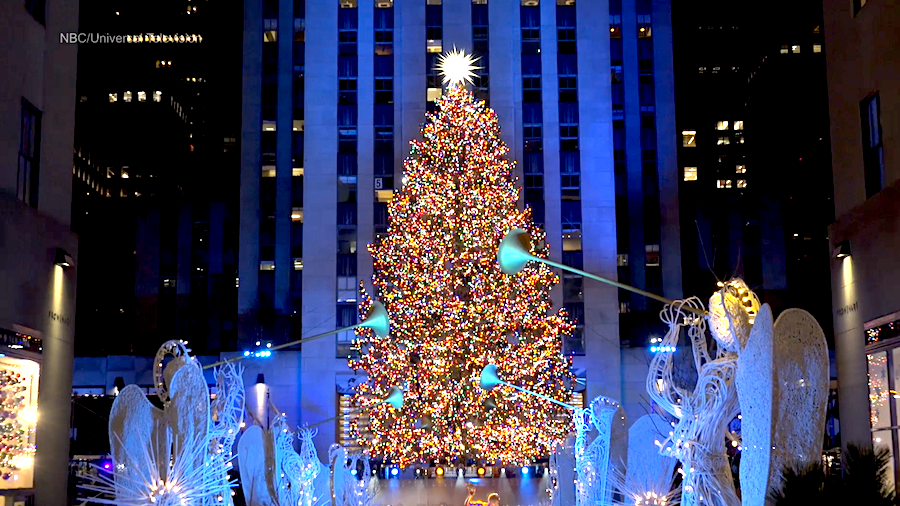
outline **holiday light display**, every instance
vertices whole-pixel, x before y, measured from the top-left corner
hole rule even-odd
[[[868,377],[870,408],[870,421],[871,427],[877,427],[879,423],[879,415],[888,398],[889,392],[886,379],[887,375],[887,357],[885,353],[876,353],[867,355],[868,369]]]
[[[360,358],[350,362],[353,369],[365,371],[370,380],[358,387],[357,398],[364,407],[387,396],[389,386],[400,385],[405,389],[405,404],[400,411],[385,403],[370,410],[369,434],[360,434],[360,444],[402,466],[421,461],[451,461],[465,458],[518,464],[545,454],[573,428],[567,409],[502,385],[488,393],[479,389],[479,373],[488,364],[497,364],[508,382],[561,401],[568,401],[572,379],[570,360],[561,354],[561,340],[575,329],[564,310],[551,315],[550,289],[559,280],[546,265],[533,263],[514,276],[501,273],[496,258],[499,242],[510,229],[527,229],[535,238],[532,254],[547,256],[541,233],[531,224],[530,211],[517,209],[518,190],[511,175],[514,163],[502,158],[509,150],[499,138],[497,115],[465,89],[464,80],[472,59],[446,64],[454,70],[445,96],[438,100],[439,110],[423,128],[424,141],[413,141],[411,156],[405,163],[405,185],[387,206],[391,223],[388,235],[369,248],[374,260],[374,285],[391,318],[391,336],[380,338],[367,329],[357,329]],[[366,315],[372,300],[363,288],[359,315]]]
[[[30,360],[4,358],[0,365],[0,489],[21,488],[31,488],[33,479],[32,475],[36,447],[34,443],[34,432],[37,419],[36,393],[38,365]]]

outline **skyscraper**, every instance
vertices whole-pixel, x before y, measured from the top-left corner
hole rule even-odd
[[[237,235],[236,212],[238,161],[235,147],[238,128],[239,63],[216,56],[237,52],[241,42],[230,35],[238,32],[238,2],[143,5],[99,1],[84,5],[80,14],[80,31],[96,38],[98,34],[122,37],[118,43],[83,43],[79,49],[79,67],[76,140],[73,173],[73,228],[81,235],[84,257],[77,326],[79,354],[152,354],[165,339],[203,336],[193,341],[197,350],[234,348],[234,321]]]
[[[442,87],[435,65],[438,55],[455,47],[481,56],[474,92],[498,113],[504,139],[518,165],[523,204],[533,208],[535,220],[546,229],[552,259],[675,298],[681,297],[680,247],[671,25],[668,2],[643,0],[635,3],[582,1],[392,0],[249,0],[245,1],[241,153],[240,242],[238,293],[238,339],[243,347],[281,343],[355,323],[358,282],[370,280],[373,265],[365,247],[388,229],[386,204],[403,185],[402,162]],[[635,417],[647,370],[642,348],[629,355],[620,352],[620,312],[633,321],[621,337],[625,344],[643,346],[649,336],[637,322],[657,316],[653,305],[608,286],[565,275],[553,298],[557,306],[565,306],[578,324],[577,337],[562,344],[586,378],[586,396],[607,395],[622,401]],[[350,375],[345,359],[353,352],[352,333],[304,345],[299,373],[304,423],[333,416],[339,400],[328,384]],[[333,428],[322,428],[320,441],[334,441]]]
[[[765,3],[752,5],[705,2],[678,4],[675,9],[675,54],[677,82],[680,184],[685,293],[708,297],[718,281],[735,276],[743,278],[775,311],[798,306],[817,316],[829,336],[828,287],[818,274],[827,260],[826,228],[833,212],[830,175],[829,143],[821,5],[805,1],[780,7],[780,15],[772,19]]]

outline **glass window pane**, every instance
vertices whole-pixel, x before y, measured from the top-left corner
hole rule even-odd
[[[894,490],[895,486],[895,476],[894,469],[895,465],[893,453],[893,448],[892,435],[896,431],[888,430],[881,430],[873,432],[872,437],[873,446],[875,450],[883,449],[887,450],[889,456],[887,470],[885,477],[885,483],[890,490]]]
[[[890,416],[890,408],[888,403],[889,387],[888,383],[887,358],[886,352],[867,354],[868,368],[868,377],[870,408],[870,423],[872,429],[890,427],[891,423]]]

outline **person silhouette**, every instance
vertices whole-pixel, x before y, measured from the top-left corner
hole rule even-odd
[[[476,491],[475,486],[467,482],[466,487],[468,494],[468,496],[464,506],[500,506],[500,501],[498,493],[492,493],[488,495],[487,501],[483,501],[474,499]]]

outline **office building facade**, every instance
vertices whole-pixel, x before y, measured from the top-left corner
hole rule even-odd
[[[5,119],[0,127],[0,276],[5,286],[0,302],[0,369],[5,378],[4,394],[9,396],[12,382],[33,418],[14,406],[7,408],[4,426],[7,447],[0,471],[0,503],[66,504],[70,406],[72,378],[78,238],[70,229],[71,176],[71,155],[73,147],[76,64],[77,51],[75,45],[60,44],[59,34],[76,31],[79,2],[63,0],[51,2],[38,1],[6,2],[0,5],[0,45],[5,49],[0,64],[0,111]],[[18,468],[8,458],[18,453],[14,446],[37,444],[35,453],[19,453]]]
[[[244,349],[277,344],[355,324],[359,280],[369,283],[373,266],[365,246],[388,231],[387,203],[402,186],[402,163],[441,90],[441,77],[435,68],[437,56],[455,47],[480,56],[473,92],[496,111],[511,158],[516,160],[523,204],[532,208],[535,221],[546,230],[552,259],[675,298],[682,296],[670,13],[668,2],[425,0],[405,1],[375,0],[248,0],[244,5],[244,23],[238,300],[238,341]],[[586,399],[605,394],[623,401],[636,419],[648,365],[643,347],[624,353],[620,346],[644,346],[648,335],[636,331],[620,338],[620,315],[658,319],[653,305],[609,286],[566,275],[552,294],[556,307],[565,306],[576,321],[578,335],[562,344],[586,379]],[[338,393],[356,380],[346,365],[353,337],[352,333],[303,345],[298,375],[302,423],[311,423],[334,416],[340,403]],[[317,438],[320,454],[339,436],[326,426]]]
[[[877,0],[851,2],[825,1],[825,50],[828,66],[828,91],[832,138],[836,220],[829,228],[829,241],[832,248],[831,275],[836,356],[839,382],[842,443],[887,448],[893,457],[888,474],[896,485],[899,466],[896,389],[900,370],[898,282],[895,247],[900,239],[897,232],[900,221],[900,160],[897,155],[897,134],[900,129],[900,98],[897,94],[898,54],[897,35],[890,28],[898,23],[898,14],[891,3]]]

